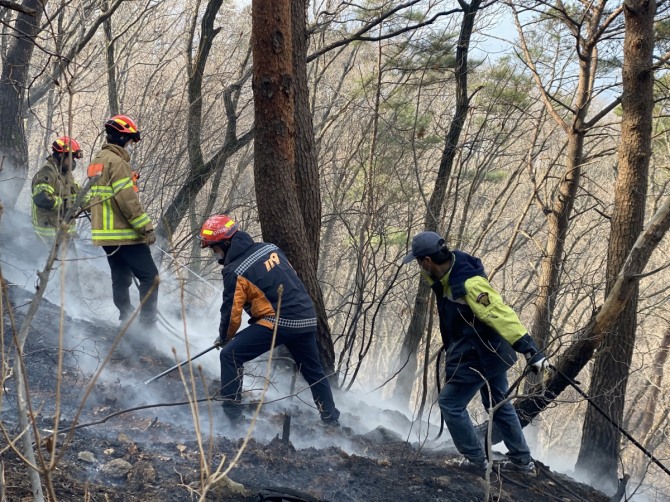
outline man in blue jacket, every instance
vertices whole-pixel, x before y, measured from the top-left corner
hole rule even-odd
[[[516,362],[516,352],[523,354],[532,370],[538,372],[546,367],[547,361],[511,307],[505,304],[501,296],[489,283],[480,259],[458,250],[450,251],[443,238],[435,232],[426,231],[413,236],[412,251],[403,260],[403,265],[415,260],[421,268],[421,274],[436,295],[441,334],[446,353],[446,384],[439,397],[439,404],[443,417],[456,447],[475,469],[485,470],[488,465],[486,454],[467,411],[467,406],[477,392],[481,395],[482,402],[487,410],[504,400],[508,391],[507,371]],[[509,400],[494,413],[493,420],[503,435],[509,461],[502,465],[508,469],[534,474],[535,468],[518,417],[512,404]]]
[[[284,254],[276,245],[262,242],[256,243],[248,233],[241,231],[233,220],[225,215],[214,215],[203,224],[199,235],[202,248],[210,247],[224,267],[222,271],[224,286],[219,335],[215,343],[222,346],[220,355],[223,408],[228,418],[235,420],[241,417],[241,400],[243,364],[268,351],[271,346],[274,325],[277,325],[276,346],[285,345],[310,388],[316,405],[323,422],[330,425],[338,425],[339,412],[334,403],[332,392],[319,358],[316,340],[317,320],[313,303],[304,286]],[[249,326],[239,332],[243,310],[250,316]],[[279,317],[275,316],[278,302],[278,287],[283,284]]]

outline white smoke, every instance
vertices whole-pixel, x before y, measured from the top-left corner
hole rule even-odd
[[[181,283],[169,270],[160,270],[159,307],[162,316],[157,331],[143,334],[145,343],[141,352],[131,354],[127,363],[110,365],[102,370],[96,389],[86,406],[89,413],[113,400],[113,409],[126,409],[141,405],[174,402],[176,394],[186,396],[186,392],[173,375],[146,385],[148,367],[157,374],[187,357],[186,339],[192,356],[212,346],[218,334],[220,292],[208,286],[206,297],[199,300],[210,308],[192,308],[190,298],[182,299]],[[324,434],[310,390],[300,374],[291,393],[293,370],[290,365],[278,364],[272,370],[260,417],[252,432],[256,440],[268,442],[282,433],[283,417],[290,413],[292,426],[290,440],[296,448],[337,446],[350,453],[356,453],[358,447],[344,434]],[[118,333],[118,313],[113,304],[109,266],[101,248],[91,245],[88,225],[83,221],[77,225],[80,236],[75,243],[79,259],[75,262],[82,295],[78,298],[65,288],[61,298],[60,275],[65,269],[65,283],[70,282],[75,266],[70,261],[59,262],[47,289],[47,300],[64,308],[69,317],[87,320],[94,326],[105,326],[104,333]],[[347,392],[334,391],[336,404],[342,413],[340,423],[354,434],[363,435],[382,427],[400,440],[439,449],[441,444],[428,441],[439,429],[439,414],[433,409],[433,424],[416,421],[407,410],[382,398],[382,390],[372,391],[358,386]],[[14,237],[0,242],[0,259],[6,279],[29,291],[34,291],[38,271],[43,269],[47,249],[34,233],[28,214],[11,211],[0,222],[0,233]],[[100,340],[101,334],[77,330],[67,322],[64,329],[67,357],[72,366],[90,376],[99,370],[111,340]],[[245,365],[244,399],[247,423],[255,411],[253,404],[260,400],[265,381],[267,354]],[[202,432],[236,438],[245,436],[247,429],[229,424],[218,402],[199,405]],[[200,371],[207,387],[220,378],[219,352],[214,349],[193,362],[198,398],[206,394],[200,379]],[[194,430],[190,406],[151,408],[136,414]],[[134,304],[139,305],[138,289],[133,286],[131,290]],[[158,353],[167,357],[155,363]],[[442,441],[448,437],[445,431]]]

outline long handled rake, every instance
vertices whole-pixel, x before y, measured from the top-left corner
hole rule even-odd
[[[177,364],[157,375],[151,378],[144,382],[145,386],[155,381],[172,372],[194,360],[215,349],[222,346],[218,344],[216,344],[195,355],[190,358],[183,361]]]

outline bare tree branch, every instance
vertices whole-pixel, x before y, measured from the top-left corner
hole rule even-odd
[[[25,7],[22,5],[15,2],[10,1],[6,0],[0,0],[0,7],[4,7],[8,9],[23,13],[27,15],[34,16],[36,15],[36,11],[33,9]]]

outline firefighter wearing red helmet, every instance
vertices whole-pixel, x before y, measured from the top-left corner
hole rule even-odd
[[[226,215],[213,215],[202,225],[199,235],[202,248],[210,247],[224,268],[222,272],[224,285],[219,334],[215,344],[220,345],[221,379],[224,412],[233,422],[241,418],[242,371],[244,363],[270,350],[273,334],[273,326],[277,326],[276,345],[285,345],[310,387],[314,401],[324,423],[331,425],[338,425],[339,412],[334,403],[332,392],[320,361],[316,340],[317,319],[313,303],[304,286],[282,251],[274,244],[254,241],[249,234],[239,229],[238,224]],[[248,326],[238,332],[243,316],[243,309],[249,315]],[[283,285],[280,313],[277,318],[278,288]]]
[[[76,166],[76,160],[83,157],[82,149],[76,140],[67,136],[61,136],[52,143],[52,154],[46,158],[45,164],[41,167],[32,180],[32,222],[36,233],[51,247],[53,239],[64,215],[68,208],[75,200],[80,188],[74,179],[72,173]],[[69,232],[72,236],[76,233],[73,221],[69,228]]]
[[[88,169],[88,177],[97,177],[91,188],[92,241],[94,245],[102,246],[106,253],[111,270],[113,301],[118,310],[121,323],[125,322],[134,310],[129,291],[133,276],[138,279],[140,299],[142,303],[139,319],[142,328],[155,328],[157,317],[158,285],[158,270],[153,260],[149,247],[156,239],[152,223],[140,202],[134,183],[135,175],[129,163],[131,149],[142,137],[135,121],[127,115],[115,115],[104,123],[107,142],[93,159]]]
[[[75,203],[80,187],[75,180],[72,173],[76,166],[76,160],[84,157],[80,144],[74,139],[67,136],[58,137],[53,143],[51,155],[47,157],[44,164],[33,177],[32,184],[32,223],[36,234],[49,250],[53,247],[56,234],[67,211]],[[77,235],[74,218],[68,225],[68,238],[61,245],[61,249],[65,249],[65,256],[70,259],[64,283],[64,290],[69,300],[76,300],[81,297],[81,289],[78,278],[77,253],[74,239]],[[85,207],[88,202],[90,195],[86,194],[80,204]]]

